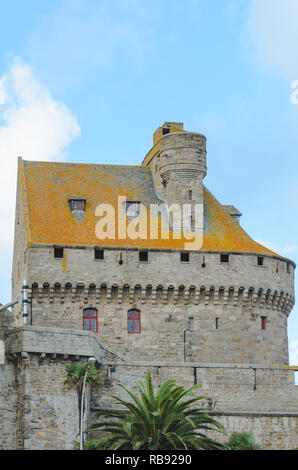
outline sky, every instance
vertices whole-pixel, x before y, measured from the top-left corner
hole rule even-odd
[[[298,30],[298,0],[171,0],[124,0],[54,0],[50,2],[9,0],[0,0],[0,164],[0,302],[7,303],[11,297],[10,287],[15,200],[17,157],[36,160],[139,165],[152,144],[152,134],[164,121],[183,121],[187,130],[204,133],[207,138],[207,174],[205,184],[222,204],[233,204],[243,213],[241,224],[251,237],[282,255],[298,262],[298,187],[297,183],[298,113]],[[290,348],[290,363],[298,365],[298,309],[296,305],[289,318],[288,329]]]

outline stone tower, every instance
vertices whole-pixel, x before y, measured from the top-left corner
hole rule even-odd
[[[257,429],[259,441],[267,448],[291,448],[297,437],[297,390],[294,384],[294,370],[288,366],[287,320],[294,303],[294,262],[253,241],[239,224],[240,213],[233,205],[222,205],[204,185],[206,171],[206,138],[201,134],[184,131],[182,123],[167,122],[154,133],[153,146],[140,166],[125,166],[19,161],[13,276],[13,292],[15,297],[25,278],[29,287],[29,315],[27,325],[23,326],[21,307],[15,309],[15,323],[10,327],[6,345],[7,367],[21,367],[26,352],[27,368],[34,367],[36,356],[42,354],[45,370],[51,373],[52,361],[59,361],[61,376],[57,377],[57,388],[62,378],[61,360],[86,357],[86,352],[94,349],[107,375],[106,390],[109,394],[118,380],[129,386],[150,370],[157,386],[166,378],[175,377],[186,386],[195,383],[202,383],[203,394],[210,397],[210,411],[223,421],[228,430]],[[138,218],[143,206],[149,215],[151,204],[191,205],[189,228],[196,234],[195,207],[203,207],[203,242],[200,249],[186,250],[186,239],[174,237],[176,227],[171,223],[169,238],[134,237],[116,235],[119,212],[130,223]],[[98,222],[97,209],[100,203],[108,204],[114,208],[116,219],[115,237],[99,239],[94,230]],[[93,391],[90,412],[102,406],[115,406],[105,393]],[[36,438],[28,436],[27,448],[37,448]],[[67,438],[56,446],[70,447],[71,431]],[[125,197],[126,205],[118,206],[119,196]],[[24,419],[30,420],[30,414],[24,413]],[[39,393],[34,388],[34,401]],[[273,419],[277,424],[273,431]]]
[[[151,168],[153,178],[156,192],[159,196],[169,207],[175,204],[189,204],[191,207],[190,216],[193,222],[189,224],[195,229],[195,214],[194,205],[203,204],[203,180],[207,173],[206,158],[206,138],[202,134],[183,131],[183,123],[165,122],[163,126],[157,129],[153,137],[153,147],[148,153],[143,161],[143,165]]]

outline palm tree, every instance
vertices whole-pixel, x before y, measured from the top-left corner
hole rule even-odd
[[[86,379],[86,383],[92,386],[99,385],[101,382],[99,373],[93,364],[71,363],[66,365],[66,371],[67,375],[66,379],[64,383],[64,387],[68,390],[74,388],[77,392],[78,401],[79,421],[79,431],[81,426],[81,412],[80,414],[81,406],[82,392],[85,374],[88,366],[88,373]]]
[[[93,440],[88,448],[97,449],[121,450],[128,449],[136,450],[205,449],[224,449],[225,446],[206,436],[206,431],[215,430],[224,433],[224,427],[209,416],[204,408],[195,408],[191,406],[206,397],[192,395],[192,391],[201,385],[197,385],[187,389],[179,385],[173,380],[169,380],[164,383],[155,394],[150,373],[146,374],[146,388],[142,381],[136,384],[140,397],[136,396],[133,392],[121,385],[133,401],[126,401],[116,396],[112,397],[126,409],[122,411],[100,411],[95,416],[104,416],[109,419],[92,425],[86,432],[102,431],[106,434],[101,439]]]

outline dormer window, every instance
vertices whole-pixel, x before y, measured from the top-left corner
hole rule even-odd
[[[140,202],[132,201],[126,201],[126,206],[125,211],[127,216],[130,217],[136,217],[139,215],[140,211]]]
[[[70,209],[72,212],[77,211],[85,212],[86,204],[86,199],[80,198],[72,198],[68,200],[70,208]]]

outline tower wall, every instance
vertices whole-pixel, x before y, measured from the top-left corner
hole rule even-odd
[[[32,314],[30,320],[35,325],[83,329],[83,309],[95,307],[98,311],[98,335],[101,341],[129,358],[146,359],[151,354],[156,360],[218,362],[223,363],[288,364],[287,333],[287,317],[293,305],[293,265],[289,274],[287,260],[266,256],[262,267],[257,266],[257,255],[231,254],[229,263],[220,263],[220,255],[216,253],[190,253],[190,263],[180,263],[180,252],[169,252],[149,251],[149,262],[140,262],[137,250],[105,250],[104,261],[94,260],[94,249],[65,249],[65,258],[61,260],[53,259],[53,248],[31,248],[28,253],[32,306]],[[141,312],[141,334],[130,334],[127,330],[127,311],[138,308]],[[262,330],[262,317],[266,317],[266,330]],[[120,252],[124,263],[119,266]]]
[[[156,191],[159,197],[169,206],[173,204],[189,204],[192,206],[203,203],[203,180],[207,172],[206,161],[206,139],[202,134],[184,132],[182,133],[173,133],[163,136],[159,141],[159,151],[150,162]],[[192,214],[194,217],[194,211],[192,207]]]

